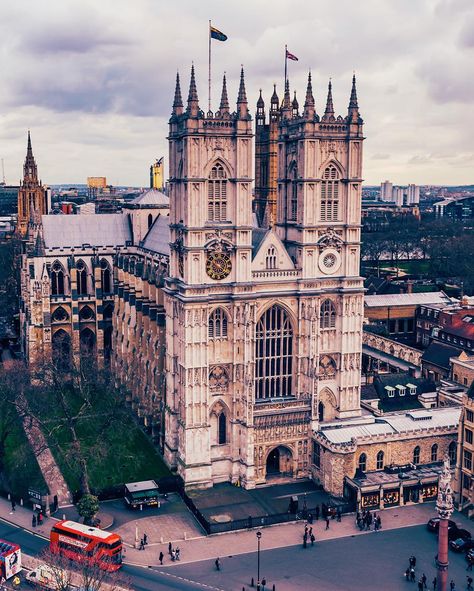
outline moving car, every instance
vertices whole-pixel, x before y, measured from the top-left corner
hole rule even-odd
[[[474,548],[474,540],[470,538],[466,539],[460,537],[450,541],[450,546],[453,551],[458,552],[467,552],[473,548]]]

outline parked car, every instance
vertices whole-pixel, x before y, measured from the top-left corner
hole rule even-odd
[[[440,517],[437,517],[430,519],[427,524],[428,531],[437,532],[439,528]],[[457,529],[457,526],[455,522],[449,519],[448,524],[448,530],[452,530]]]
[[[466,539],[460,537],[450,541],[450,545],[451,549],[456,552],[467,552],[473,548],[474,548],[474,540],[470,538]]]
[[[468,530],[464,529],[449,529],[449,526],[448,528],[448,537],[449,541],[453,541],[458,539],[469,540],[471,539],[471,534]]]

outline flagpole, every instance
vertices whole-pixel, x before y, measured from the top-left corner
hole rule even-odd
[[[211,109],[211,20],[209,20],[209,29],[208,33],[209,37],[208,44],[209,44],[208,51],[208,111],[212,110]]]
[[[287,46],[285,43],[285,61],[284,78],[284,88],[286,88],[287,74]]]

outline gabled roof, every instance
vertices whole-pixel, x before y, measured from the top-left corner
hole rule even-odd
[[[259,249],[260,246],[269,230],[270,229],[258,228],[253,227],[252,232],[252,254],[254,258]]]
[[[397,372],[399,373],[383,374],[377,375],[374,380],[374,386],[379,394],[381,396],[386,395],[385,388],[387,386],[393,387],[400,386],[407,387],[409,384],[417,386],[417,394],[419,394],[436,391],[436,385],[428,379],[422,378],[416,378],[408,373],[406,372]]]
[[[364,296],[364,306],[370,308],[384,306],[411,305],[417,305],[440,303],[450,303],[450,298],[442,291],[437,292],[410,293],[400,294],[374,295]]]
[[[127,242],[132,242],[132,234],[127,215],[118,214],[79,215],[42,215],[44,245],[46,249],[55,248],[65,248],[80,247],[87,245],[101,247],[125,246]]]
[[[169,207],[169,197],[162,192],[155,189],[151,189],[142,193],[136,197],[132,201],[128,202],[133,205],[144,206],[148,205],[161,206],[165,206]]]
[[[169,256],[170,254],[170,240],[169,217],[159,215],[156,219],[143,240],[139,245],[143,248],[150,251]]]
[[[444,369],[449,370],[450,368],[450,358],[459,356],[462,350],[455,347],[434,341],[432,341],[421,357],[422,361],[436,365]]]

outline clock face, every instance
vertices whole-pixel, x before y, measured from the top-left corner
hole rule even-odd
[[[227,277],[230,273],[232,269],[232,264],[230,256],[228,254],[220,252],[216,252],[208,254],[206,262],[206,272],[211,279],[217,280],[221,280]]]

